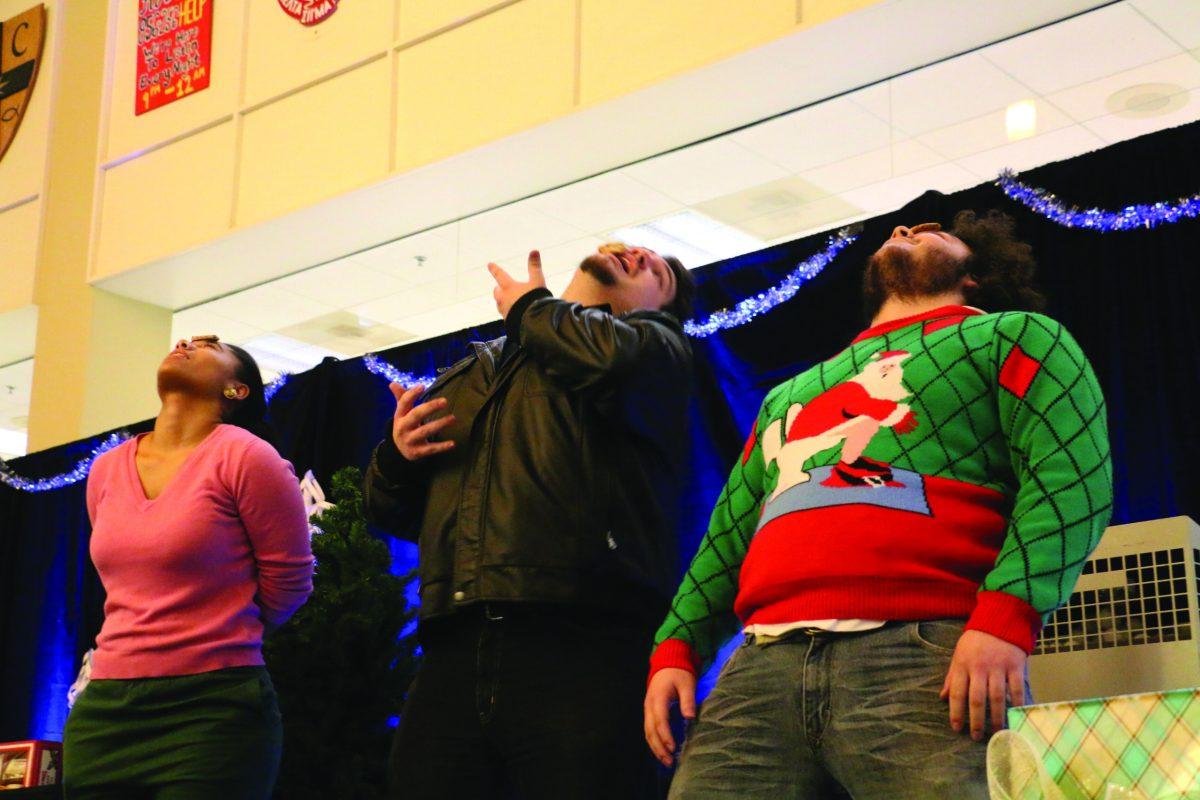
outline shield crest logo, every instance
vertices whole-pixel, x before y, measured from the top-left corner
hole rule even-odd
[[[0,160],[4,157],[17,132],[28,105],[37,76],[42,57],[45,34],[46,13],[44,4],[40,4],[7,20],[0,21]]]

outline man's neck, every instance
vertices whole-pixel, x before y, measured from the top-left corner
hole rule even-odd
[[[625,311],[612,303],[612,299],[603,286],[593,279],[577,272],[561,295],[561,299],[573,303],[577,303],[585,307],[604,305],[610,305],[614,314],[620,314]]]
[[[914,316],[946,306],[967,304],[962,291],[953,291],[944,294],[909,298],[887,297],[880,309],[871,322],[872,327],[908,317]]]

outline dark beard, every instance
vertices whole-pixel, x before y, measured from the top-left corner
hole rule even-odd
[[[616,285],[616,279],[611,270],[611,264],[607,255],[595,253],[586,257],[579,265],[579,269],[592,277],[603,286],[611,287]]]
[[[880,304],[889,297],[908,299],[940,295],[956,289],[965,273],[963,264],[944,253],[936,252],[927,254],[925,258],[917,259],[908,247],[902,246],[890,246],[877,251],[869,260],[864,278],[864,295],[878,299]]]

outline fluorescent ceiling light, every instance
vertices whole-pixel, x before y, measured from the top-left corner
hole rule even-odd
[[[0,428],[0,457],[9,458],[17,457],[26,455],[27,449],[27,433],[24,431]]]
[[[307,370],[317,365],[326,357],[342,358],[339,354],[326,349],[274,334],[270,334],[253,338],[241,344],[242,347],[252,354],[258,363],[262,372],[295,373]]]
[[[764,242],[744,232],[692,210],[684,210],[640,225],[622,228],[611,232],[609,238],[634,246],[645,247],[661,254],[677,256],[687,267],[693,268],[765,247]]]
[[[1037,111],[1035,103],[1031,100],[1025,100],[1009,105],[1006,110],[1005,119],[1006,131],[1009,141],[1015,141],[1033,136],[1036,132],[1037,122]]]

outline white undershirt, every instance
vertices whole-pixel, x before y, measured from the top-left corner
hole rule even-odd
[[[838,633],[847,633],[868,631],[884,626],[887,621],[883,620],[857,619],[822,619],[773,624],[757,624],[747,625],[744,629],[744,633],[760,636],[777,637],[796,629],[815,629]]]

